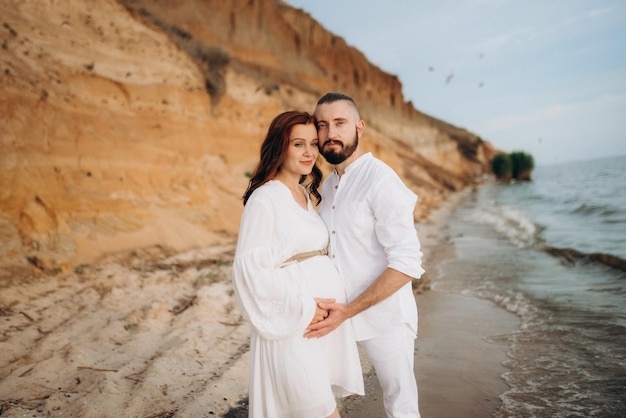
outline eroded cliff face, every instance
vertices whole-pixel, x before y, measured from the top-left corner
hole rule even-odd
[[[422,217],[448,193],[466,186],[487,169],[494,149],[475,135],[424,115],[403,100],[400,81],[368,62],[363,55],[332,34],[305,13],[273,0],[241,1],[194,0],[160,1],[68,0],[60,3],[36,0],[4,0],[0,6],[0,266],[32,264],[43,269],[62,269],[91,261],[104,253],[160,244],[178,250],[233,240],[243,206],[240,197],[257,160],[259,146],[270,120],[281,111],[293,108],[311,111],[319,95],[332,90],[344,91],[356,99],[367,123],[365,143],[370,150],[394,167],[420,197],[415,217]]]

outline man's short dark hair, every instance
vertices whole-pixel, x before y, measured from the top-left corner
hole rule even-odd
[[[355,119],[358,121],[360,118],[360,113],[356,104],[354,100],[349,96],[343,93],[335,92],[328,92],[318,100],[316,107],[316,113],[317,111],[317,107],[324,104],[330,104],[339,101],[346,101],[350,104],[353,109],[355,113]]]
[[[355,107],[356,109],[356,104],[353,99],[349,96],[345,94],[337,92],[331,92],[327,93],[318,100],[317,105],[328,104],[333,103],[337,101],[343,100],[351,102]]]

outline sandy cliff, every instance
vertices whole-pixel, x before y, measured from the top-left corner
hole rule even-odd
[[[0,266],[29,265],[54,271],[89,262],[109,252],[159,245],[179,251],[233,241],[242,207],[240,198],[257,158],[258,148],[271,117],[291,107],[311,111],[318,96],[333,89],[348,92],[358,101],[367,124],[367,147],[394,167],[420,197],[415,217],[423,217],[449,192],[463,188],[488,169],[487,164],[494,152],[490,144],[468,131],[424,115],[403,99],[399,80],[368,62],[364,56],[303,12],[273,0],[199,1],[68,0],[63,2],[32,0],[5,0],[0,5]]]

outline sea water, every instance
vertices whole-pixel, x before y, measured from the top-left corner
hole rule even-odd
[[[510,389],[501,395],[502,403],[495,417],[626,417],[626,156],[598,160],[537,167],[532,174],[532,181],[509,184],[492,183],[481,186],[466,196],[451,214],[446,230],[455,245],[456,257],[442,264],[433,285],[438,290],[467,294],[491,300],[521,318],[521,326],[515,333],[490,337],[492,341],[509,345],[507,371],[502,377]]]

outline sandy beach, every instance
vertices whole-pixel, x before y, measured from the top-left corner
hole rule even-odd
[[[48,275],[26,268],[1,271],[0,279],[0,413],[3,417],[42,416],[99,417],[173,417],[246,416],[248,345],[249,325],[240,318],[229,279],[235,239],[225,236],[223,245],[181,253],[158,247],[111,255],[92,265],[79,266],[70,272]],[[498,395],[507,389],[501,377],[507,347],[486,342],[485,337],[516,330],[517,318],[487,301],[440,292],[434,288],[418,293],[419,323],[415,370],[419,386],[421,411],[424,417],[488,417],[499,402]],[[436,282],[438,264],[455,253],[443,230],[446,217],[459,197],[455,196],[418,226],[428,272],[425,281]],[[384,417],[381,394],[367,358],[363,356],[367,395],[341,401],[340,406],[344,417]]]

